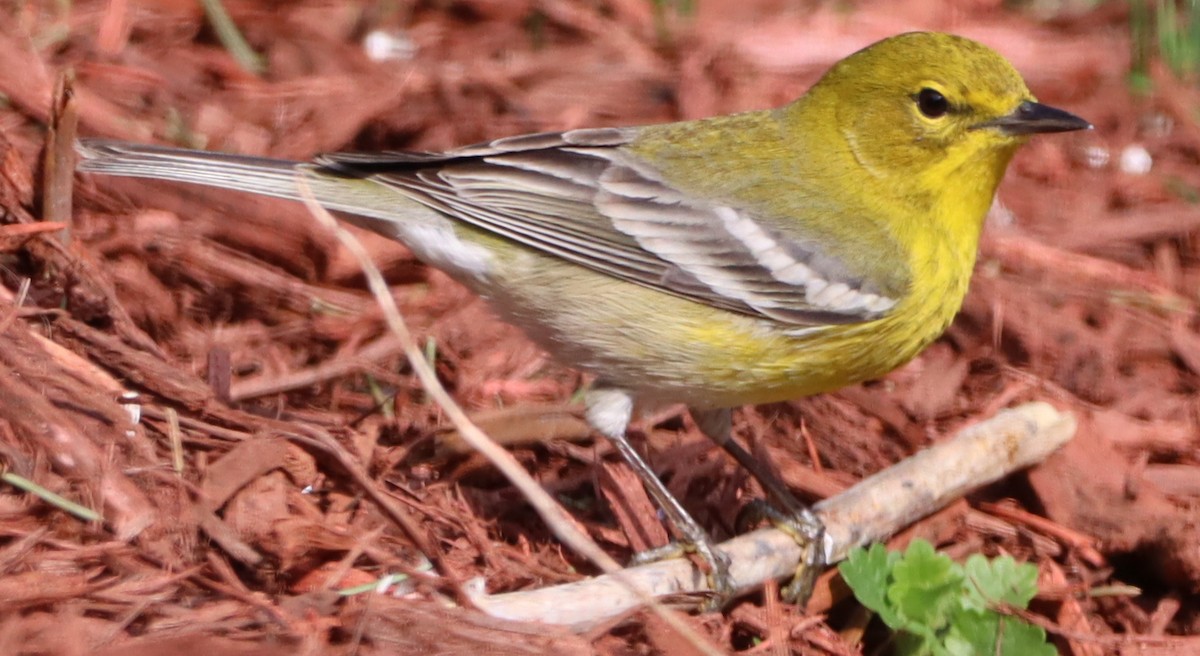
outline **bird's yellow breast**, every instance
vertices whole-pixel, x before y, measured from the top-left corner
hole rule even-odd
[[[733,313],[632,284],[528,250],[513,248],[489,237],[501,263],[487,282],[467,283],[490,301],[504,319],[518,326],[559,361],[603,378],[607,383],[636,393],[639,398],[665,402],[681,402],[698,407],[723,407],[779,401],[823,392],[882,375],[906,362],[943,332],[961,305],[974,261],[974,241],[963,244],[940,238],[925,240],[913,248],[911,266],[921,268],[907,294],[885,318],[859,324],[804,327]]]

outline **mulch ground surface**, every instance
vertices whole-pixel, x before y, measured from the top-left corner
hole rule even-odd
[[[65,178],[42,164],[59,74],[72,70],[78,133],[301,159],[329,150],[438,149],[529,131],[670,121],[779,105],[802,93],[831,62],[879,38],[911,29],[947,30],[984,41],[1014,61],[1041,100],[1087,117],[1096,130],[1032,142],[1014,161],[991,217],[968,301],[948,333],[911,364],[883,379],[820,397],[738,411],[734,431],[790,479],[843,487],[1014,403],[1043,399],[1077,416],[1078,437],[1047,463],[988,487],[909,530],[955,555],[1009,553],[1039,565],[1042,591],[1033,606],[1064,654],[1200,654],[1200,435],[1200,206],[1200,92],[1152,65],[1150,92],[1130,92],[1130,15],[1125,3],[1039,3],[1017,10],[989,0],[836,3],[700,0],[688,14],[644,0],[227,1],[223,4],[261,60],[259,75],[239,67],[193,0],[7,3],[0,21],[0,466],[104,515],[89,523],[15,487],[0,483],[0,654],[692,653],[660,620],[642,613],[586,635],[497,621],[464,606],[467,581],[483,580],[489,593],[543,587],[593,574],[594,567],[561,547],[517,493],[483,460],[460,447],[388,332],[356,262],[299,205],[165,183],[77,176],[72,210],[41,201],[43,189]],[[549,359],[465,290],[384,238],[362,235],[442,381],[618,561],[666,537],[610,447],[581,428],[570,400],[587,381]],[[871,653],[886,635],[873,624],[859,645],[852,600],[824,601],[799,610],[756,594],[687,621],[725,651],[816,654]],[[758,490],[674,408],[642,420],[636,438],[671,488],[718,538],[728,538],[740,505]],[[409,575],[388,593],[338,594],[387,574]],[[417,522],[417,537],[401,530],[399,513]]]

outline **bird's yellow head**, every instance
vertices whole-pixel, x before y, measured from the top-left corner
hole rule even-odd
[[[888,188],[893,196],[899,191],[921,205],[935,194],[946,200],[947,184],[968,184],[971,196],[988,203],[1013,153],[1031,134],[1089,128],[1087,121],[1037,102],[1018,72],[1000,54],[977,42],[950,34],[914,32],[888,38],[840,60],[796,106],[808,115],[833,113],[822,147],[837,149]]]

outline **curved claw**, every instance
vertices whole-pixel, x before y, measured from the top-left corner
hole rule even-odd
[[[639,565],[674,558],[680,558],[690,554],[696,554],[705,564],[709,570],[707,575],[710,592],[707,598],[700,606],[702,613],[721,609],[737,592],[736,584],[730,572],[730,563],[728,557],[709,540],[705,539],[694,542],[684,541],[673,541],[663,546],[637,553],[631,560],[631,565]]]
[[[816,579],[826,564],[822,547],[825,536],[825,526],[809,508],[803,507],[790,513],[783,512],[760,499],[752,501],[743,508],[737,519],[738,533],[744,532],[750,526],[764,520],[769,522],[777,529],[791,536],[802,548],[804,553],[792,579],[781,591],[782,596],[787,602],[800,604],[805,603],[812,594]]]

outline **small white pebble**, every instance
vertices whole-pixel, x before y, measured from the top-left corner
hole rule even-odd
[[[415,56],[417,48],[414,42],[403,33],[380,30],[373,30],[363,38],[363,47],[366,54],[372,61],[405,61],[410,60]]]
[[[1092,169],[1101,169],[1109,164],[1111,157],[1110,150],[1102,146],[1095,145],[1091,145],[1083,148],[1083,158],[1085,165]]]
[[[123,403],[122,407],[126,412],[129,417],[132,424],[135,425],[139,424],[142,416],[142,408],[141,404],[135,403]]]
[[[1126,147],[1121,153],[1119,163],[1119,167],[1122,172],[1137,175],[1145,175],[1151,170],[1153,162],[1152,157],[1146,149],[1140,145],[1134,144]]]

